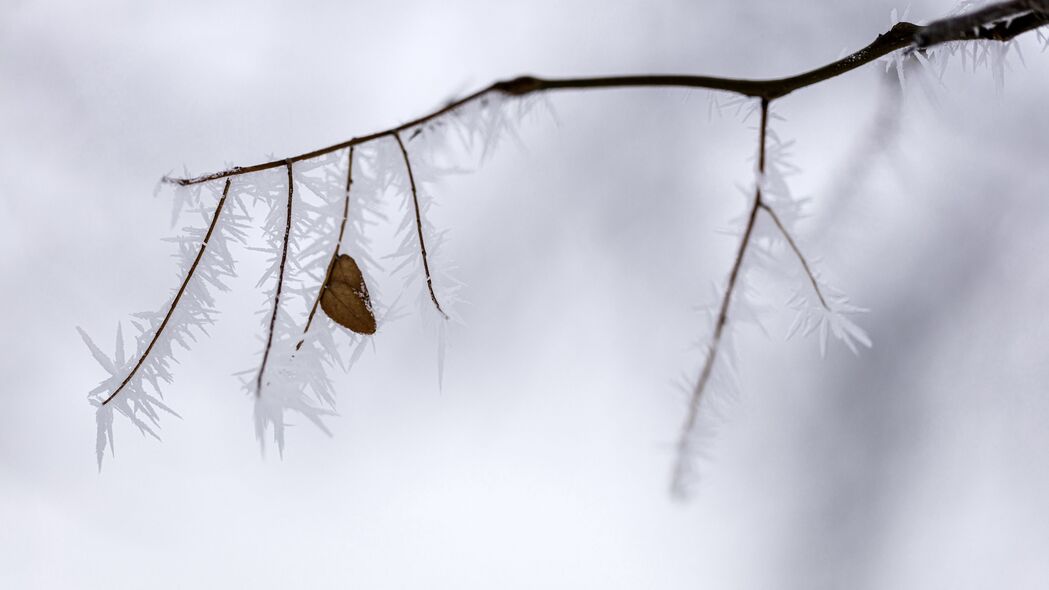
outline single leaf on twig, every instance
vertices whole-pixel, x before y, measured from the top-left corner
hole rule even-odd
[[[320,301],[321,308],[333,321],[359,334],[374,334],[376,330],[376,323],[363,275],[355,260],[347,254],[340,254],[334,261]]]

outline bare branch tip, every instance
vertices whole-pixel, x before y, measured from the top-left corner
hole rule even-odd
[[[493,84],[492,89],[513,96],[521,96],[544,89],[544,84],[542,80],[532,76],[520,76],[513,79],[500,82]]]

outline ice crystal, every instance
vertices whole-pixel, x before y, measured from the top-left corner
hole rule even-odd
[[[867,333],[850,319],[846,314],[862,313],[868,310],[853,305],[846,296],[823,284],[821,288],[826,305],[814,305],[809,295],[799,291],[788,301],[788,306],[797,311],[794,321],[786,334],[788,339],[799,333],[805,336],[817,334],[821,357],[826,355],[829,336],[833,336],[845,344],[853,353],[858,354],[858,344],[870,348],[872,343]]]

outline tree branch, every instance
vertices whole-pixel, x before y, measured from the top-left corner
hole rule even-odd
[[[208,229],[195,258],[161,323],[147,347],[135,365],[117,388],[102,402],[103,406],[111,402],[129,382],[141,367],[165,329],[197,268],[203,256],[215,228],[231,187],[231,179],[227,178],[224,187],[223,192],[210,221]]]
[[[400,134],[439,118],[492,92],[518,97],[544,91],[652,87],[697,88],[730,92],[761,99],[759,175],[764,175],[769,102],[793,92],[837,77],[899,49],[906,48],[921,51],[933,46],[953,41],[986,40],[1004,42],[1049,23],[1049,0],[1012,0],[995,4],[970,13],[939,20],[924,26],[900,21],[865,47],[841,59],[797,75],[771,79],[745,79],[688,75],[641,75],[550,79],[528,76],[499,81],[415,119],[399,125],[295,156],[188,178],[163,177],[162,181],[186,186],[225,178],[225,186],[200,249],[165,316],[145,351],[119,386],[101,404],[106,405],[126,386],[142,366],[169,322],[203,256],[230,190],[231,177],[286,166],[288,176],[287,222],[266,346],[256,381],[256,395],[260,395],[273,339],[283,286],[291,229],[294,193],[293,164],[344,149],[350,148],[346,201],[335,252],[337,256],[347,222],[354,147],[385,137],[393,138],[400,148],[408,174],[428,291],[438,313],[447,318],[434,292],[424,237],[416,184],[407,150]],[[744,232],[721,303],[711,345],[690,400],[688,413],[677,444],[678,455],[672,485],[677,491],[682,488],[689,441],[698,413],[699,405],[716,361],[742,263],[749,245],[759,209],[764,209],[771,217],[800,261],[824,308],[828,306],[806,259],[773,210],[762,201],[761,186],[759,181]],[[304,332],[309,329],[324,287],[322,283]]]
[[[222,178],[276,168],[286,164],[310,159],[385,137],[395,137],[401,132],[427,123],[493,92],[514,96],[521,96],[548,90],[572,90],[641,87],[675,87],[720,90],[771,101],[797,90],[837,77],[901,48],[912,47],[923,49],[950,41],[990,40],[1004,42],[1033,29],[1049,24],[1049,13],[1034,11],[1012,19],[976,29],[960,28],[949,24],[969,17],[965,15],[935,22],[925,27],[905,22],[898,23],[867,46],[850,55],[831,63],[791,77],[759,80],[687,75],[645,75],[552,79],[527,76],[496,82],[463,98],[453,101],[430,113],[396,126],[288,158],[247,166],[238,166],[222,171],[189,178],[163,177],[162,181],[185,186]]]

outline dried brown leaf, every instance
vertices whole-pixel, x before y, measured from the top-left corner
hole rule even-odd
[[[333,321],[359,334],[374,334],[376,330],[376,323],[363,275],[355,260],[347,254],[341,254],[334,261],[320,301],[321,308]]]

